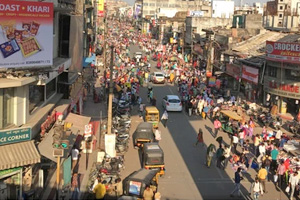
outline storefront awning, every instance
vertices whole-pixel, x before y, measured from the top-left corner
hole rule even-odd
[[[0,170],[3,170],[17,167],[22,166],[29,165],[37,163],[40,163],[40,155],[37,150],[33,140],[30,141],[22,142],[8,145],[0,146],[0,153],[1,151],[0,158]]]
[[[64,154],[62,158],[67,158],[69,155],[78,135],[83,135],[84,131],[85,125],[89,124],[91,117],[87,117],[71,113],[69,113],[69,114],[65,120],[65,122],[69,122],[73,124],[70,129],[71,133],[68,137],[69,145],[67,149],[64,149]],[[53,155],[53,151],[54,149],[52,145],[53,141],[53,136],[54,132],[53,127],[38,146],[41,155],[55,162],[57,162],[57,157],[56,159]]]

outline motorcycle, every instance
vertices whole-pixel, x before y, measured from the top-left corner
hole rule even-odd
[[[265,112],[263,113],[258,116],[258,121],[265,126],[268,127],[272,124],[273,120],[273,119],[270,113],[267,113]]]
[[[278,130],[282,127],[283,123],[281,118],[280,118],[278,115],[272,123],[273,127],[277,130]]]

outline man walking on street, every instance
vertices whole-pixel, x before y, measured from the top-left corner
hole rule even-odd
[[[266,170],[264,165],[262,165],[262,168],[258,171],[258,175],[257,175],[261,184],[262,184],[264,193],[267,193],[266,186],[266,179],[268,174],[267,170]]]
[[[235,185],[234,190],[231,192],[230,197],[234,197],[234,193],[235,193],[237,192],[239,197],[241,196],[240,185],[240,181],[243,179],[240,174],[241,170],[240,166],[235,173],[235,179],[234,177]]]
[[[161,118],[162,123],[164,126],[165,127],[166,127],[168,118],[168,114],[166,110],[165,110]]]
[[[76,171],[75,168],[78,163],[79,154],[79,150],[74,146],[71,152],[72,156],[72,169],[73,173]]]
[[[258,177],[256,177],[255,180],[256,181],[251,184],[250,193],[249,195],[251,195],[251,191],[253,190],[253,200],[259,200],[259,196],[260,194],[263,195],[263,191],[261,183],[259,181]]]
[[[290,196],[290,200],[293,200],[294,198],[294,194],[296,186],[299,184],[298,172],[296,171],[291,175],[290,176],[289,181],[289,185],[291,193]]]

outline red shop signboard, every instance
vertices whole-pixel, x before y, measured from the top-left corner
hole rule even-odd
[[[237,79],[239,79],[240,71],[240,66],[238,65],[230,64],[226,64],[226,74],[227,74]]]

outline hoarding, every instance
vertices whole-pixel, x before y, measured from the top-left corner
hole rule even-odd
[[[300,63],[300,43],[296,43],[278,42],[266,41],[266,58],[269,60],[271,60],[283,62]]]
[[[45,66],[49,66],[53,64],[53,3],[22,1],[15,1],[1,0],[0,5],[0,68],[13,68],[24,67]]]
[[[97,0],[97,14],[99,17],[103,17],[104,15],[104,0]]]
[[[256,68],[251,67],[243,65],[242,68],[242,79],[249,81],[253,83],[258,84],[259,70]]]
[[[18,129],[13,129],[0,131],[0,146],[6,144],[8,144],[22,142],[31,140],[31,128],[16,128]]]

